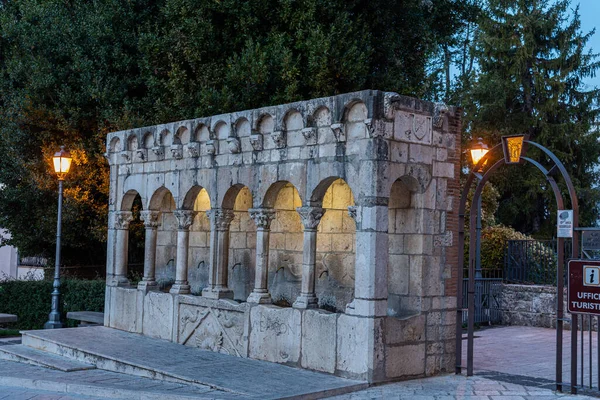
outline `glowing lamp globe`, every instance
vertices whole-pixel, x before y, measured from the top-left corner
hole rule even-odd
[[[476,166],[479,162],[487,153],[489,149],[486,143],[484,143],[481,137],[476,140],[474,140],[470,148],[470,152],[473,165]]]
[[[70,169],[72,159],[70,153],[64,149],[64,146],[61,146],[60,151],[54,154],[53,159],[54,169],[59,179],[63,180]]]

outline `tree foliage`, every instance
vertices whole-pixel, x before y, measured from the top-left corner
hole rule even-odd
[[[56,213],[56,180],[50,171],[50,157],[62,143],[73,152],[74,165],[65,185],[63,238],[65,263],[99,264],[104,262],[108,183],[107,166],[103,158],[105,135],[111,131],[371,88],[395,91],[420,98],[433,91],[426,62],[448,36],[461,16],[456,7],[460,2],[449,0],[209,0],[114,0],[94,1],[16,0],[0,3],[0,223],[12,233],[12,242],[23,254],[53,256]]]
[[[600,198],[598,191],[592,188],[598,179],[598,172],[594,170],[600,154],[599,132],[592,127],[599,114],[600,89],[586,90],[581,79],[594,74],[600,65],[595,54],[583,50],[592,33],[581,33],[578,9],[570,11],[570,0],[489,0],[480,23],[474,49],[480,71],[470,93],[472,104],[467,109],[467,135],[474,137],[482,136],[490,143],[499,143],[501,135],[522,133],[551,150],[565,165],[574,183],[579,199],[581,225],[595,224],[598,217],[597,205]],[[501,222],[523,232],[552,238],[556,216],[556,202],[544,176],[532,165],[520,167],[508,167],[496,173],[492,181],[501,194],[498,218]],[[542,154],[530,149],[529,156],[550,165]],[[566,200],[568,195],[563,187]]]

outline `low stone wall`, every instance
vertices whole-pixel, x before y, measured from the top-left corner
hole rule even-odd
[[[417,314],[400,317],[388,317],[368,318],[340,313],[333,313],[319,309],[300,309],[213,299],[197,296],[155,292],[145,292],[133,288],[107,287],[105,314],[105,326],[216,352],[242,357],[274,362],[329,373],[344,377],[372,382],[380,382],[429,376],[453,370],[455,362],[454,352],[456,311],[454,298],[441,296],[425,299],[426,309]]]
[[[503,284],[498,301],[502,319],[502,325],[509,325],[556,328],[556,316],[557,290],[556,286],[534,285]],[[570,319],[571,315],[566,312],[567,308],[567,291],[565,288],[564,293],[564,302],[565,318]],[[565,322],[565,327],[570,329],[570,323]]]

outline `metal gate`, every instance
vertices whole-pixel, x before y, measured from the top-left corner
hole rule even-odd
[[[475,323],[479,325],[484,324],[496,324],[501,322],[500,303],[499,304],[503,278],[475,278]],[[463,293],[466,293],[468,289],[468,277],[463,280]],[[462,300],[462,306],[465,311],[468,307],[468,302],[466,296]],[[463,312],[463,324],[467,324],[468,312]]]

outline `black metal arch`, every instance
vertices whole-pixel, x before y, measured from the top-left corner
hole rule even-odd
[[[460,375],[462,367],[462,319],[463,315],[462,302],[463,297],[462,288],[462,268],[464,261],[464,229],[466,202],[470,188],[474,180],[478,179],[471,204],[470,213],[469,281],[468,286],[468,324],[467,357],[467,376],[473,376],[473,339],[475,312],[474,308],[475,286],[475,242],[476,238],[474,221],[477,217],[477,208],[472,206],[479,201],[484,187],[489,179],[498,168],[507,163],[503,157],[486,170],[483,176],[478,172],[487,162],[498,149],[502,149],[502,143],[495,146],[487,152],[469,174],[461,196],[459,207],[458,256],[457,314],[456,323],[456,373]],[[543,173],[551,187],[556,200],[558,210],[564,210],[564,199],[556,182],[553,175],[557,169],[562,176],[568,188],[573,215],[574,228],[578,228],[578,201],[575,190],[569,175],[561,161],[549,150],[540,144],[524,139],[524,145],[531,145],[537,148],[547,155],[554,164],[550,170],[546,169],[541,163],[528,157],[521,155],[520,159],[533,165]],[[557,308],[556,377],[557,390],[562,390],[562,338],[564,312],[563,307],[563,290],[557,290],[558,301]],[[558,238],[558,250],[557,287],[561,289],[564,287],[564,238]],[[573,235],[572,257],[575,258],[579,251],[578,235]],[[577,364],[576,355],[571,359],[572,365],[572,382],[576,382]],[[576,347],[577,320],[573,319],[572,336],[576,336],[572,343]]]

